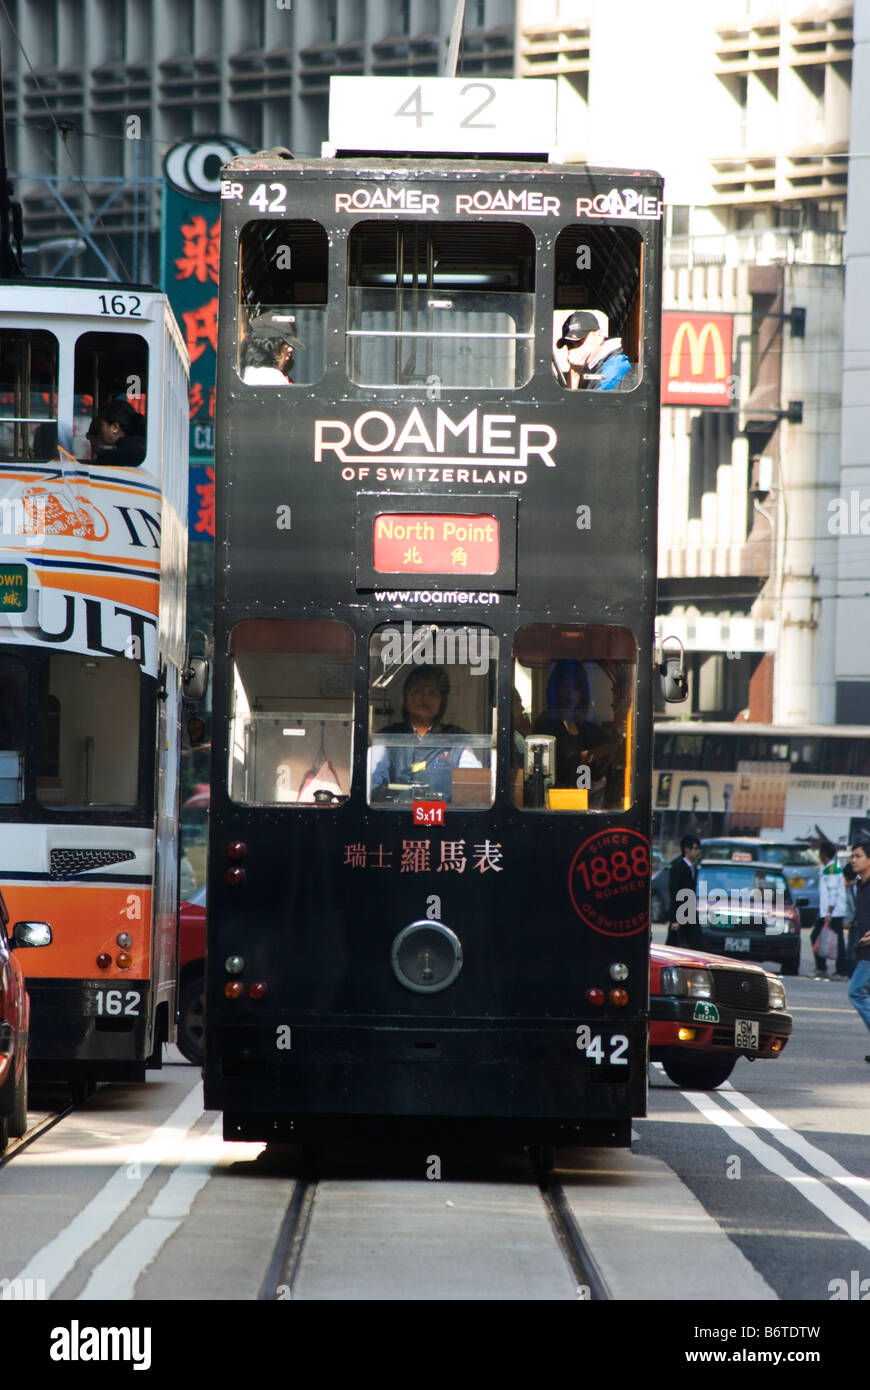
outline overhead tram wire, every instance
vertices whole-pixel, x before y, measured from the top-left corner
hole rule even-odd
[[[66,138],[47,100],[16,26],[10,14],[5,0],[0,0],[0,6],[17,44],[24,58],[37,91],[44,104],[51,122],[61,139],[73,169],[73,174],[81,186],[84,196],[91,208],[95,207],[95,202],[80,171],[76,166]],[[98,216],[94,226],[99,226],[113,252],[124,279],[129,282],[133,279],[125,260],[115,243],[109,230],[104,224],[102,216]]]

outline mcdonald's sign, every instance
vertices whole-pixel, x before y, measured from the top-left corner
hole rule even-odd
[[[718,406],[727,407],[731,402],[733,317],[728,314],[707,315],[665,310],[662,317],[662,383],[661,400],[663,405]]]

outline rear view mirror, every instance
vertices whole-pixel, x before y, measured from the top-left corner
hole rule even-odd
[[[209,669],[209,662],[203,657],[190,657],[187,664],[183,669],[181,673],[182,688],[184,699],[191,702],[199,702],[204,696],[208,687]]]
[[[47,946],[52,942],[52,930],[49,924],[41,921],[20,921],[14,924],[12,943],[14,947],[31,948]]]

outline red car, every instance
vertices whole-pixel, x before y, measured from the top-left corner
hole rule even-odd
[[[177,1047],[191,1063],[201,1066],[204,1061],[204,1018],[206,895],[206,886],[204,882],[192,895],[190,899],[181,903],[179,920],[178,983],[178,1000]]]
[[[650,968],[650,1060],[661,1062],[668,1077],[679,1087],[704,1090],[716,1087],[729,1077],[740,1055],[752,1059],[777,1057],[786,1045],[792,1030],[792,1017],[786,1011],[786,991],[779,976],[749,962],[726,958],[703,951],[652,945]]]
[[[21,1137],[26,1131],[28,1094],[27,1079],[27,1051],[29,1024],[29,997],[26,991],[23,971],[16,950],[47,945],[51,940],[51,930],[48,924],[39,922],[19,922],[15,924],[10,939],[8,909],[0,892],[0,1154],[6,1149],[10,1137]]]

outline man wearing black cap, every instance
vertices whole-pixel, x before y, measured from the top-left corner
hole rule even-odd
[[[567,349],[568,367],[567,373],[560,373],[564,384],[570,389],[579,389],[584,386],[600,390],[630,389],[632,383],[629,377],[631,363],[622,351],[622,338],[607,338],[607,317],[599,311],[579,310],[569,315],[564,322],[557,347]]]
[[[260,314],[249,323],[241,351],[242,378],[246,384],[260,385],[277,384],[292,384],[292,379],[289,375],[295,350],[304,346],[295,331],[296,321],[295,316],[274,311]]]

